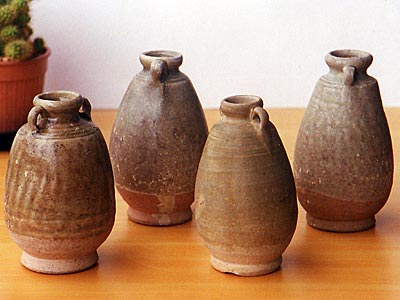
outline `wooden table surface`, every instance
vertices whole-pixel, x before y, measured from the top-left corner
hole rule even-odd
[[[10,238],[5,226],[3,214],[0,214],[0,299],[187,299],[400,299],[400,191],[399,164],[396,157],[400,157],[400,108],[389,108],[386,112],[391,130],[395,155],[395,179],[389,201],[377,216],[377,226],[370,230],[358,233],[340,234],[324,232],[313,229],[306,224],[304,211],[299,204],[299,220],[293,240],[285,252],[281,269],[269,275],[245,278],[218,272],[211,267],[207,250],[200,239],[193,221],[178,226],[161,228],[139,225],[128,221],[126,213],[127,206],[117,193],[117,212],[115,225],[111,234],[98,251],[100,258],[98,265],[84,272],[66,275],[46,275],[30,272],[19,263],[21,251]],[[276,126],[292,161],[295,140],[304,109],[269,109],[270,119]],[[116,111],[93,111],[93,119],[108,141]],[[3,211],[4,181],[8,152],[0,152],[0,210]],[[206,110],[209,128],[219,117],[218,110]]]

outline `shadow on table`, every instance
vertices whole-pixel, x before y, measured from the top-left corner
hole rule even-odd
[[[11,147],[13,141],[16,134],[16,132],[8,132],[4,133],[0,133],[0,151],[9,151]]]

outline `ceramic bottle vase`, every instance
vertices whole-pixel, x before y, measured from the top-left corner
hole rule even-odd
[[[76,272],[88,268],[96,263],[98,259],[96,249],[105,241],[113,227],[115,212],[114,183],[111,165],[106,144],[100,131],[91,121],[90,110],[91,106],[87,99],[74,92],[58,91],[38,95],[33,99],[34,106],[28,115],[28,123],[22,126],[17,133],[11,149],[6,176],[5,201],[5,219],[10,235],[23,251],[21,260],[23,265],[29,269],[42,273],[57,274]]]
[[[366,52],[354,50],[335,50],[326,55],[325,59],[330,69],[328,74],[321,77],[317,83],[299,129],[294,156],[294,173],[299,201],[307,212],[307,220],[310,225],[321,230],[340,232],[360,231],[373,227],[375,223],[375,214],[383,207],[389,196],[393,179],[393,156],[391,139],[385,114],[383,108],[377,81],[365,73],[372,61],[372,56]]]
[[[188,77],[179,71],[182,60],[181,54],[170,51],[150,51],[140,55],[140,61],[144,69],[134,77],[124,96],[115,121],[110,140],[110,152],[115,176],[116,186],[123,199],[129,204],[128,215],[129,219],[142,224],[153,225],[170,225],[179,224],[191,219],[191,213],[190,206],[194,198],[194,188],[196,172],[208,131],[203,111],[195,91]]]
[[[263,275],[278,269],[282,260],[282,254],[290,242],[296,228],[297,216],[297,207],[295,187],[291,168],[285,150],[278,134],[263,106],[262,100],[255,96],[233,96],[222,101],[221,106],[222,118],[212,127],[203,152],[196,179],[195,202],[192,206],[198,231],[211,253],[211,264],[219,271],[245,276]]]

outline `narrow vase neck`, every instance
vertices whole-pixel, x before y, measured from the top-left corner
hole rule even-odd
[[[152,65],[153,64],[158,61],[163,61],[167,67],[167,68],[169,72],[178,71],[180,65],[182,64],[183,58],[181,54],[177,52],[164,50],[157,50],[153,51],[150,51],[142,53],[139,58],[142,65],[143,65],[144,69],[150,69]]]
[[[36,106],[40,106],[44,108],[47,112],[49,121],[60,123],[68,123],[75,122],[79,121],[80,117],[80,113],[79,112],[84,102],[84,98],[79,94],[74,92],[64,91],[53,92],[45,93],[38,95],[34,98],[33,104]]]
[[[331,73],[343,73],[343,70],[347,67],[354,67],[357,73],[361,75],[366,74],[367,69],[371,65],[373,58],[371,54],[367,52],[358,50],[353,50],[345,49],[343,50],[337,50],[329,52],[325,57],[325,61],[329,67]]]
[[[232,96],[224,99],[221,103],[220,110],[222,114],[228,117],[234,118],[249,119],[252,110],[257,107],[263,107],[263,103],[262,99],[256,96],[242,95]]]

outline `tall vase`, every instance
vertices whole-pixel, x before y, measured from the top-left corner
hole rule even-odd
[[[307,221],[313,227],[323,230],[338,232],[348,232],[365,230],[375,226],[375,215],[384,205],[389,197],[393,180],[393,155],[391,139],[387,121],[383,108],[377,81],[365,72],[372,62],[372,56],[366,52],[354,50],[335,50],[326,55],[325,60],[329,67],[329,73],[321,77],[317,83],[299,129],[294,156],[294,171],[299,201],[307,212]]]
[[[90,114],[91,106],[87,99],[74,92],[58,91],[38,95],[33,99],[34,106],[28,115],[28,123],[22,126],[17,133],[11,149],[6,176],[5,201],[5,218],[7,227],[12,238],[23,251],[21,262],[27,268],[41,273],[58,274],[81,271],[94,265],[98,259],[96,250],[107,238],[113,227],[115,212],[114,183],[111,165],[106,144],[100,131],[92,122]]]
[[[233,96],[222,101],[221,106],[222,117],[211,130],[202,155],[196,179],[195,201],[193,207],[196,224],[200,235],[211,253],[211,263],[217,270],[244,276],[261,275],[275,271],[281,265],[282,254],[290,242],[295,230],[297,221],[297,207],[295,186],[290,164],[281,140],[266,111],[262,107],[264,102],[257,96]]]
[[[191,213],[190,206],[193,201],[195,178],[199,161],[208,132],[203,110],[195,91],[188,77],[178,70],[182,62],[182,55],[176,52],[168,51],[151,51],[140,54],[140,61],[144,69],[136,75],[131,82],[124,96],[116,117],[110,140],[110,151],[117,188],[123,199],[129,204],[128,215],[129,219],[138,223],[150,225],[170,225],[179,224],[191,219]]]

